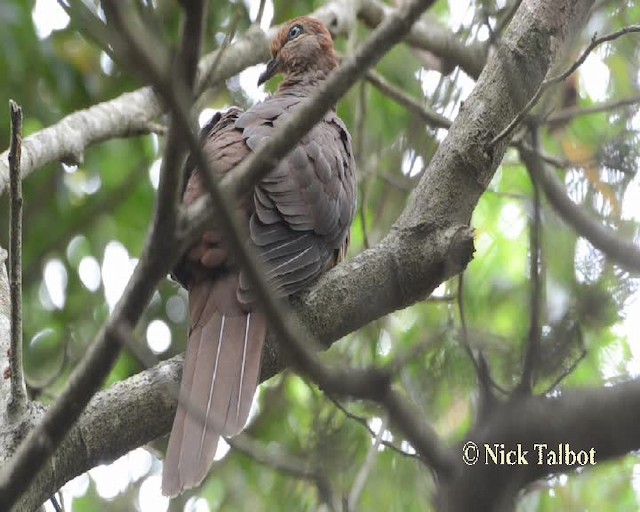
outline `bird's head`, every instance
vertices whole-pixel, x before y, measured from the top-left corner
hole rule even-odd
[[[309,73],[318,74],[318,72],[328,75],[338,64],[338,59],[333,44],[331,35],[324,25],[318,20],[308,17],[299,17],[284,24],[271,44],[270,48],[271,58],[267,64],[267,69],[259,76],[258,85],[262,84],[279,73],[283,73],[286,78]]]

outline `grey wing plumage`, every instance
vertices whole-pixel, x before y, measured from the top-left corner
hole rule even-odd
[[[267,268],[267,277],[277,294],[288,295],[309,286],[323,271],[332,266],[343,252],[348,239],[348,231],[355,212],[355,168],[348,131],[334,111],[330,111],[272,171],[256,186],[253,199],[255,209],[250,221],[250,236]],[[243,130],[243,136],[250,149],[254,150],[270,136],[273,130],[286,120],[302,99],[295,96],[277,96],[257,105],[239,117],[235,126]],[[251,295],[247,283],[241,276],[240,286],[242,299],[250,301]]]

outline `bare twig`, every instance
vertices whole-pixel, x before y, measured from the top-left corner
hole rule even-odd
[[[485,45],[477,43],[465,46],[458,35],[446,30],[436,23],[422,19],[414,25],[406,36],[405,41],[409,45],[432,52],[451,64],[460,66],[466,73],[475,78],[479,76],[486,61]],[[395,11],[379,0],[363,0],[359,3],[358,16],[368,27],[377,27],[385,18]]]
[[[257,14],[255,22],[255,23],[259,28],[261,25],[262,19],[264,15],[266,0],[260,0],[259,8]]]
[[[542,395],[547,395],[553,391],[568,375],[572,374],[577,367],[580,362],[586,357],[587,353],[586,348],[582,345],[580,353],[571,363],[552,383],[545,391]]]
[[[21,107],[10,99],[11,137],[9,156],[10,178],[10,269],[9,273],[10,287],[11,313],[10,371],[11,397],[8,403],[8,412],[19,412],[27,399],[22,366],[22,339],[23,335],[22,326],[22,216],[23,200],[20,168],[21,156],[23,115]]]
[[[450,120],[425,106],[422,105],[399,88],[388,82],[382,75],[370,70],[366,75],[366,79],[382,92],[382,93],[395,101],[419,117],[428,125],[437,128],[449,128],[452,124]]]
[[[356,511],[359,500],[365,486],[368,477],[375,464],[380,445],[384,434],[387,428],[387,418],[386,416],[382,418],[378,432],[361,468],[356,477],[347,501],[347,511],[349,512]]]
[[[522,159],[531,174],[541,187],[551,205],[565,222],[574,228],[578,234],[582,236],[619,266],[632,273],[636,274],[640,273],[640,248],[630,240],[623,239],[591,217],[587,211],[574,203],[566,194],[563,186],[556,177],[546,169],[540,155],[531,149],[523,146],[520,151]]]
[[[235,12],[220,48],[216,52],[211,64],[203,75],[202,79],[198,80],[195,91],[196,98],[199,98],[203,94],[206,89],[208,84],[215,81],[214,78],[218,70],[220,63],[234,36],[235,36],[240,19],[240,14]]]
[[[523,0],[513,0],[511,5],[506,9],[508,9],[504,16],[499,22],[496,27],[495,32],[496,34],[500,34],[504,31],[511,21],[516,12],[520,6]]]
[[[244,433],[242,433],[236,436],[225,438],[226,442],[235,450],[248,456],[262,464],[284,473],[301,479],[314,481],[322,476],[320,471],[312,466],[309,461],[299,459],[289,454],[278,452],[277,454],[261,445]]]
[[[474,365],[482,397],[485,403],[488,404],[492,402],[493,398],[492,387],[504,395],[508,394],[506,390],[496,383],[491,376],[489,366],[482,351],[479,349],[475,355],[470,343],[466,318],[464,300],[464,271],[458,275],[458,288],[456,297],[461,327],[461,335],[463,348]]]
[[[354,421],[364,427],[372,438],[376,438],[376,432],[370,427],[366,418],[357,415],[351,412],[334,397],[330,395],[328,397],[341,412],[348,418]],[[386,440],[382,439],[381,444],[397,453],[401,456],[417,460],[417,461],[424,462],[424,460],[419,453],[414,451],[410,452],[404,451],[393,443]]]
[[[536,376],[536,367],[539,361],[540,354],[541,332],[542,286],[540,273],[541,255],[541,238],[540,193],[538,184],[532,175],[533,199],[533,219],[530,225],[530,245],[529,243],[531,292],[530,305],[530,326],[527,347],[524,360],[522,377],[519,386],[519,392],[530,393],[535,383]],[[538,151],[538,142],[537,131],[534,127],[532,131],[532,143],[534,151]]]
[[[636,25],[631,25],[622,29],[598,38],[594,35],[591,42],[575,62],[562,73],[553,77],[546,79],[541,83],[536,92],[526,105],[506,127],[489,142],[489,147],[493,147],[499,142],[510,135],[513,131],[522,121],[527,114],[535,105],[546,90],[553,85],[563,81],[580,67],[585,61],[590,53],[597,47],[602,44],[616,39],[627,34],[640,32],[640,26]]]
[[[573,107],[560,110],[552,113],[546,120],[547,123],[561,123],[572,120],[577,117],[582,116],[605,112],[633,105],[640,103],[640,96],[634,96],[625,99],[602,103],[588,107],[578,108],[580,107]]]

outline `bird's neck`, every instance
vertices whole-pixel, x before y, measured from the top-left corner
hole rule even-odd
[[[278,87],[276,94],[279,95],[284,95],[293,93],[297,94],[304,91],[315,89],[328,77],[329,73],[323,70],[319,70],[311,71],[307,70],[302,73],[289,73]]]

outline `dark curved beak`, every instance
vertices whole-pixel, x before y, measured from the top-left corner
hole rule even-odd
[[[265,70],[259,77],[257,86],[260,86],[271,78],[279,72],[279,63],[276,56],[268,61],[267,66]]]

